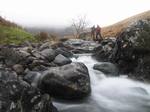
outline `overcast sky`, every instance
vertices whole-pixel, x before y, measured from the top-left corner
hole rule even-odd
[[[69,25],[71,20],[77,18],[77,16],[82,15],[86,15],[88,21],[89,20],[90,21],[92,26],[98,24],[102,27],[113,24],[117,22],[132,16],[149,10],[150,9],[149,0],[0,0],[0,15],[6,19],[16,23],[23,26],[33,25],[34,26],[38,26],[42,25],[47,26],[57,26],[58,28],[58,25],[63,26]]]

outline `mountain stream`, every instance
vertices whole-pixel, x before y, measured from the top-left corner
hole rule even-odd
[[[92,92],[91,92],[90,96],[87,97],[82,99],[76,100],[69,100],[69,101],[57,99],[52,98],[54,106],[58,109],[59,112],[150,112],[150,85],[140,82],[129,79],[124,76],[114,77],[106,77],[102,72],[95,70],[92,68],[95,63],[97,63],[97,61],[93,60],[90,55],[85,56],[83,55],[84,56],[80,56],[77,58],[72,58],[72,61],[81,62],[83,62],[88,68],[90,76]]]

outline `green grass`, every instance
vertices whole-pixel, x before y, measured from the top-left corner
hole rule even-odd
[[[134,47],[134,51],[135,51],[142,55],[144,53],[145,54],[146,53],[150,53],[150,27],[147,27],[147,30],[143,31],[140,32],[140,36],[138,44],[135,46]]]
[[[34,35],[24,30],[19,28],[11,27],[0,25],[0,42],[4,43],[2,42],[15,43],[20,43],[24,41],[35,41],[35,39]]]

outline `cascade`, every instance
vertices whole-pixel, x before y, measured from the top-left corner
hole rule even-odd
[[[72,57],[72,61],[83,62],[88,68],[90,76],[92,92],[91,92],[90,96],[87,97],[82,99],[76,100],[68,100],[70,101],[57,99],[52,98],[54,106],[58,109],[59,112],[150,112],[150,85],[140,82],[129,79],[125,77],[106,77],[102,72],[95,70],[92,68],[95,63],[97,63],[97,61],[92,59],[90,55],[85,56],[84,55],[73,58]]]

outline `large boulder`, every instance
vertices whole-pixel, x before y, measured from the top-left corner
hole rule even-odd
[[[126,74],[130,73],[130,77],[131,76],[138,78],[142,78],[150,80],[150,63],[149,65],[150,59],[150,35],[149,37],[150,31],[150,22],[146,20],[138,20],[129,25],[127,29],[122,32],[117,38],[114,50],[113,50],[111,58],[113,62],[118,64],[120,72],[124,74]]]
[[[3,63],[8,67],[13,67],[13,65],[18,64],[22,64],[20,65],[25,66],[27,64],[28,60],[20,55],[19,53],[10,48],[5,47],[1,47],[0,50],[0,59],[3,59],[5,61]]]
[[[53,106],[49,95],[42,92],[29,85],[29,84],[18,78],[17,74],[14,72],[8,69],[6,70],[0,70],[0,112],[35,112],[57,112],[57,109]]]
[[[50,94],[51,96],[60,97],[58,98],[72,99],[77,98],[84,97],[89,94],[91,90],[90,85],[90,79],[87,67],[82,63],[75,62],[73,63],[56,68],[49,70],[49,71],[42,79],[41,84],[42,88],[45,92]]]
[[[93,69],[98,70],[102,72],[108,76],[118,76],[119,74],[119,72],[117,66],[115,64],[108,62],[100,62],[102,63],[98,63],[94,64]]]
[[[76,53],[74,54],[79,53],[77,54],[81,53],[79,54],[84,53],[93,53],[94,50],[93,50],[95,47],[97,43],[96,43],[91,39],[87,40],[89,39],[86,40],[80,39],[69,39],[63,43],[66,48],[68,48],[69,47],[71,52]]]
[[[94,58],[99,61],[105,61],[103,62],[111,61],[111,55],[115,46],[116,38],[112,37],[108,37],[102,40],[100,45],[98,46],[100,46],[98,50],[97,48],[92,56]]]

